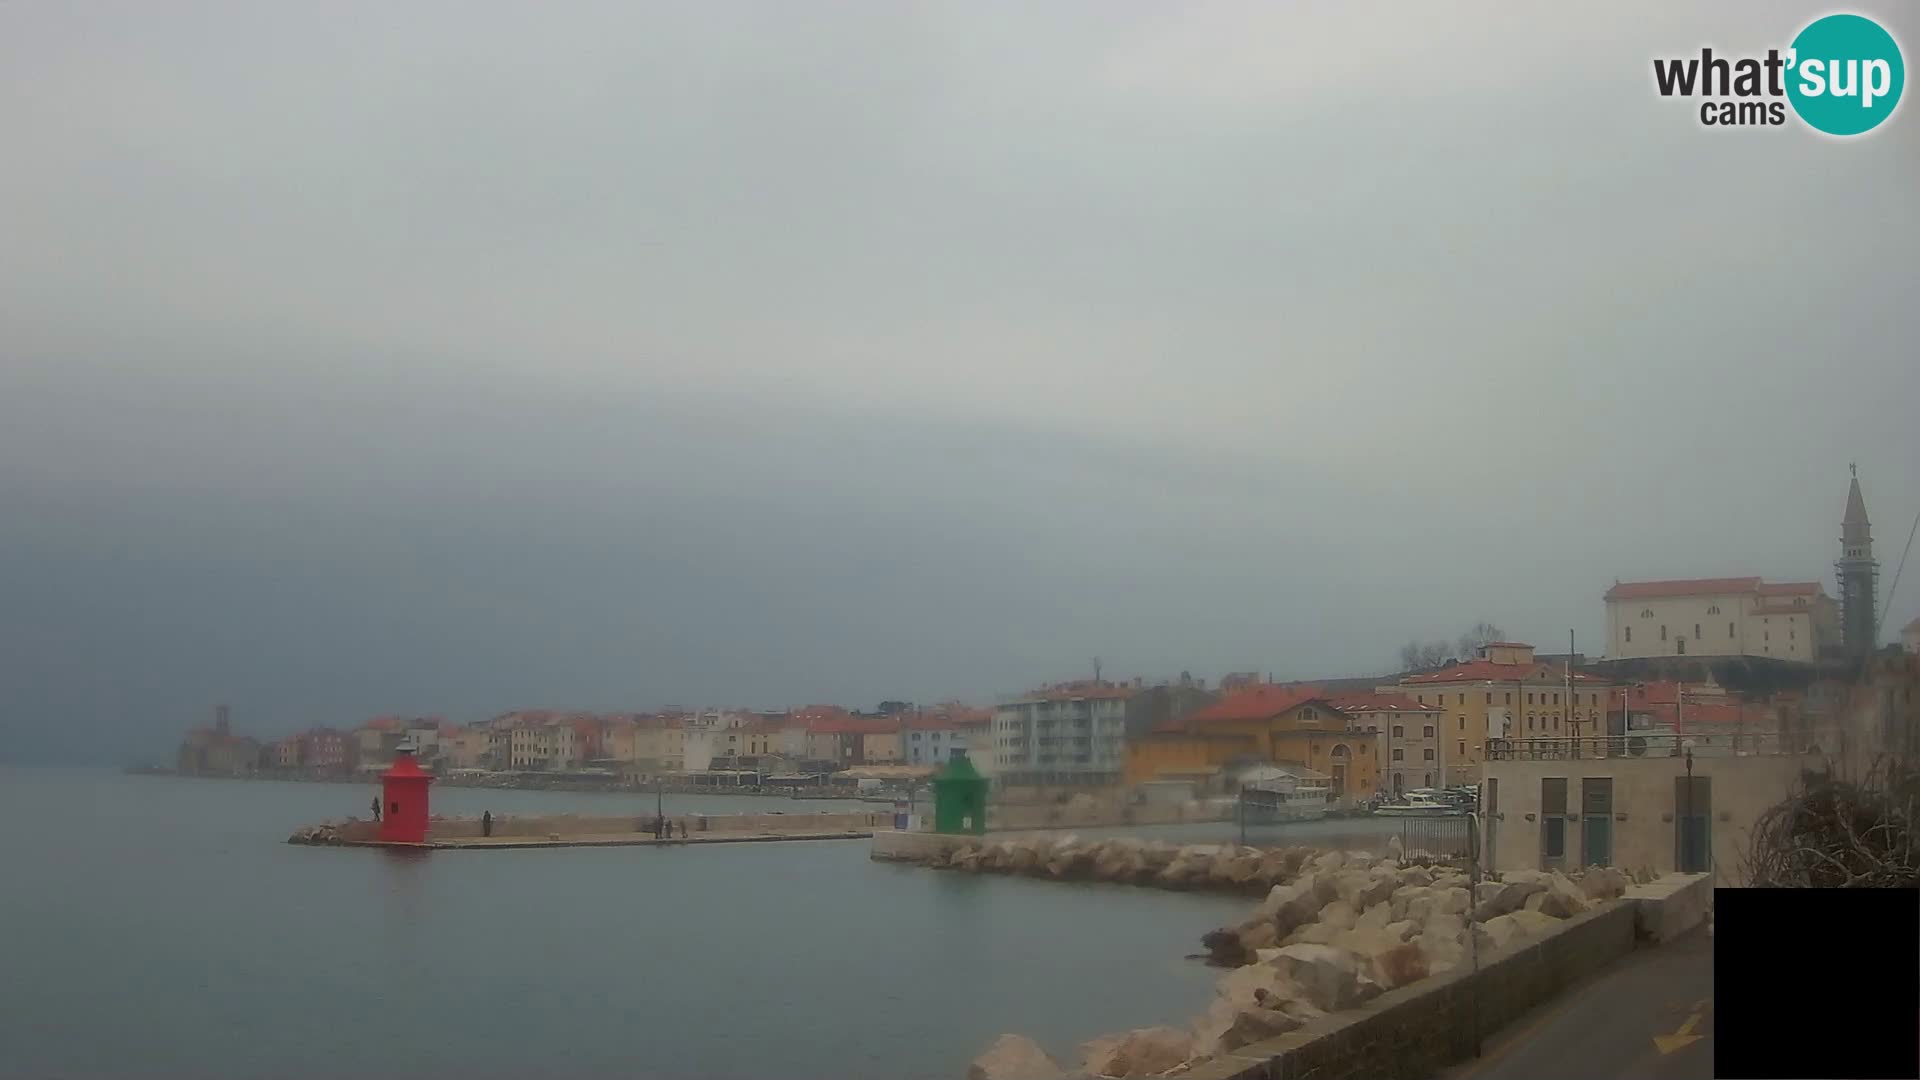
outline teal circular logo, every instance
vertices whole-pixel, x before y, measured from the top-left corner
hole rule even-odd
[[[1805,123],[1819,131],[1836,136],[1851,136],[1867,132],[1882,123],[1897,107],[1904,85],[1904,63],[1899,47],[1891,35],[1873,20],[1854,14],[1836,14],[1823,17],[1804,27],[1791,43],[1787,95],[1794,110]]]

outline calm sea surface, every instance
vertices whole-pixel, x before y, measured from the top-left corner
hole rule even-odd
[[[296,825],[364,811],[372,786],[133,777],[107,771],[0,768],[0,1075],[27,1077],[616,1077],[634,1080],[951,1080],[999,1032],[1027,1032],[1061,1054],[1101,1032],[1190,1019],[1204,1010],[1213,979],[1189,954],[1204,931],[1245,915],[1247,899],[936,872],[869,861],[867,841],[410,854],[287,846]],[[650,813],[653,797],[443,788],[433,793],[436,813]],[[812,811],[865,805],[717,796],[667,796],[669,812]],[[1189,826],[1161,836],[1230,840],[1232,826]]]

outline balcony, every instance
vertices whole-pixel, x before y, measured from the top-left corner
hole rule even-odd
[[[1695,758],[1792,755],[1798,751],[1777,733],[1722,733],[1687,735],[1658,733],[1572,738],[1488,739],[1485,758],[1489,761],[1528,761],[1613,758],[1681,758],[1690,748]]]

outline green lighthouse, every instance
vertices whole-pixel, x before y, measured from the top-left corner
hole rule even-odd
[[[966,756],[959,756],[952,759],[946,768],[933,778],[935,833],[983,835],[986,831],[986,801],[989,781],[979,774]]]

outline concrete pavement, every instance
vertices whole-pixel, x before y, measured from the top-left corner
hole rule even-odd
[[[1713,939],[1699,928],[1662,946],[1637,949],[1486,1040],[1482,1057],[1436,1073],[1436,1080],[1538,1080],[1542,1077],[1638,1080],[1710,1080],[1713,1074]]]

